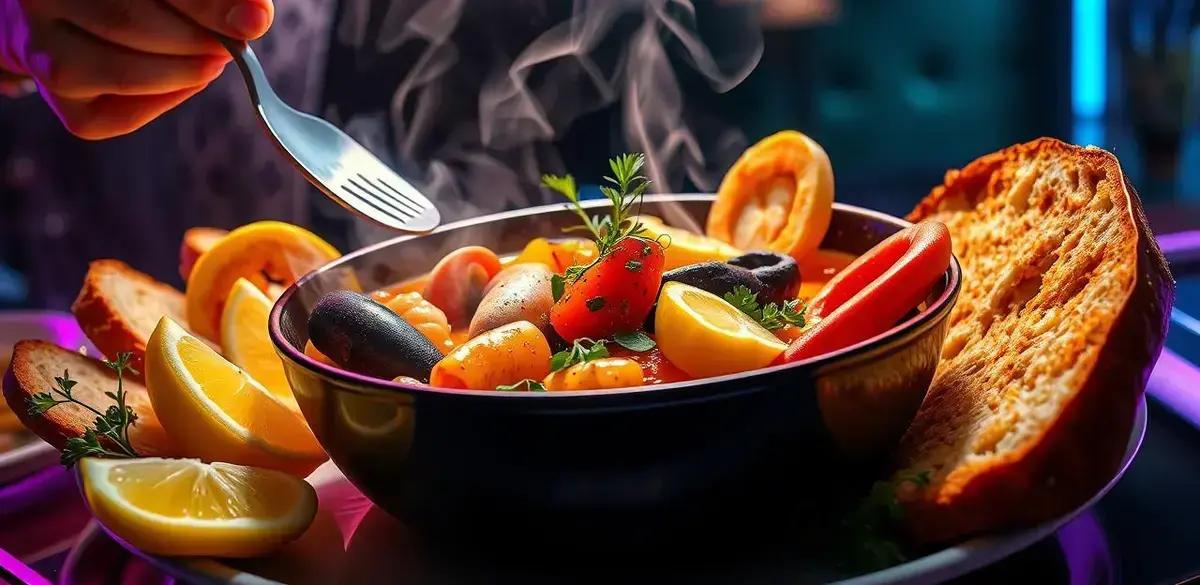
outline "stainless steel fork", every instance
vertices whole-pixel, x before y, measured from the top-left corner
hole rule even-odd
[[[294,109],[281,100],[269,84],[262,66],[248,44],[228,38],[219,37],[240,69],[259,117],[268,133],[301,172],[330,199],[342,206],[386,227],[404,231],[421,232],[433,229],[440,223],[440,215],[432,202],[360,144],[327,121]]]

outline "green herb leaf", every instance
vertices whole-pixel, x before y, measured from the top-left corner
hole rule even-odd
[[[581,265],[574,265],[567,268],[564,272],[564,277],[567,282],[573,282],[577,280],[589,266]]]
[[[80,458],[92,456],[113,457],[139,457],[129,438],[129,428],[135,424],[138,418],[130,406],[126,405],[126,395],[122,385],[125,372],[137,372],[129,365],[132,353],[122,352],[113,360],[104,363],[117,374],[117,390],[105,392],[105,396],[116,402],[102,411],[75,398],[71,393],[77,382],[71,379],[68,371],[64,371],[63,376],[54,378],[56,387],[50,391],[34,394],[26,401],[30,415],[41,416],[58,405],[72,403],[80,405],[95,415],[92,427],[85,429],[83,436],[67,438],[60,461],[67,467],[73,466]]]
[[[551,276],[551,289],[553,301],[556,302],[562,297],[565,289],[565,281],[562,275],[555,274]]]
[[[904,510],[897,497],[897,490],[906,483],[914,485],[918,489],[927,486],[930,481],[930,471],[923,472],[894,478],[890,481],[876,481],[868,493],[842,522],[849,563],[862,570],[877,570],[898,564],[907,560],[902,538],[901,525],[904,519]]]
[[[582,228],[591,233],[596,242],[598,254],[590,263],[576,271],[568,270],[564,275],[567,282],[572,282],[603,259],[624,239],[633,237],[645,240],[641,235],[646,229],[634,213],[634,207],[640,203],[651,182],[640,173],[646,161],[642,153],[627,153],[609,160],[612,176],[603,178],[609,185],[600,186],[601,192],[611,205],[608,216],[589,216],[581,205],[575,181],[571,176],[543,175],[542,180],[543,185],[560,193],[570,202],[570,207],[582,221]],[[651,250],[647,247],[644,254],[649,255]]]
[[[801,327],[805,325],[804,307],[797,308],[799,300],[792,300],[784,303],[782,308],[772,302],[762,308],[760,322],[767,330],[775,330],[790,325]]]
[[[566,350],[558,352],[551,356],[550,366],[551,372],[556,372],[576,364],[592,361],[609,356],[604,340],[595,341],[588,338],[582,338],[574,341],[571,347]]]
[[[56,399],[48,392],[32,394],[27,400],[28,413],[35,416],[39,416],[57,405],[67,401],[61,401]]]
[[[629,270],[635,272],[641,271],[642,266],[642,262],[635,260],[631,260],[626,263],[625,267]]]
[[[799,300],[791,300],[784,303],[782,307],[774,303],[769,303],[764,306],[760,306],[757,300],[757,295],[744,286],[738,285],[730,292],[725,294],[723,298],[732,305],[761,324],[765,328],[769,330],[776,330],[788,325],[793,325],[801,327],[805,324],[804,307],[799,307]]]
[[[539,381],[531,379],[524,379],[510,385],[499,385],[496,389],[500,391],[526,391],[543,392],[547,391],[543,383]]]
[[[613,341],[629,350],[637,352],[644,352],[649,351],[656,346],[655,341],[645,333],[640,331],[634,331],[636,332],[617,334],[613,336]]]
[[[753,318],[757,321],[761,321],[762,314],[757,299],[757,294],[752,292],[749,288],[741,285],[736,285],[732,291],[724,294],[723,298],[733,306]]]

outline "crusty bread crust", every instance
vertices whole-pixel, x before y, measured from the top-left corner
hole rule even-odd
[[[28,410],[28,398],[34,394],[49,391],[56,388],[54,378],[68,371],[72,379],[78,382],[72,391],[74,397],[98,410],[103,411],[114,402],[104,394],[116,390],[116,377],[114,372],[100,361],[60,347],[45,341],[28,340],[18,342],[14,348],[12,361],[3,386],[4,399],[24,425],[48,443],[61,450],[69,437],[79,437],[95,421],[95,414],[77,404],[62,404],[39,416],[31,415]],[[154,413],[146,388],[139,382],[127,379],[123,382],[128,404],[139,417],[130,430],[130,440],[138,454],[146,456],[179,456]]]
[[[192,268],[201,255],[209,250],[222,238],[228,234],[227,230],[209,227],[194,227],[185,231],[180,248],[180,275],[186,284]]]
[[[938,219],[950,226],[956,254],[964,267],[964,285],[931,389],[897,453],[899,473],[930,472],[932,482],[925,489],[902,491],[910,531],[919,542],[943,541],[989,530],[1030,524],[1063,514],[1082,504],[1115,474],[1127,444],[1136,405],[1163,344],[1174,294],[1174,281],[1146,221],[1138,197],[1111,153],[1043,138],[982,157],[960,170],[954,170],[909,214],[909,220]]]
[[[105,356],[112,358],[121,352],[133,352],[132,366],[142,372],[146,344],[161,318],[165,315],[182,324],[186,324],[184,295],[179,291],[117,260],[104,259],[91,262],[79,294],[71,309],[85,334]]]

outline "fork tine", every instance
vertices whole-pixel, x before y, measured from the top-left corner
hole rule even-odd
[[[419,210],[411,209],[407,209],[397,204],[389,194],[378,190],[372,186],[363,184],[352,177],[347,177],[346,181],[359,189],[378,203],[385,205],[394,211],[410,218],[414,218],[419,214]]]
[[[384,216],[398,222],[404,223],[413,218],[407,215],[399,215],[395,212],[384,208],[371,200],[371,199],[356,191],[356,189],[361,189],[350,184],[342,183],[341,190],[353,199],[349,201],[354,207],[353,202],[357,201],[360,205],[364,204],[375,210]]]
[[[374,177],[374,181],[361,173],[356,174],[366,183],[372,186],[386,198],[411,210],[416,213],[420,214],[422,206],[394,188],[390,188],[385,180],[379,176]],[[398,195],[394,197],[392,193],[389,193],[389,189]]]
[[[379,178],[379,183],[400,197],[418,207],[424,207],[420,202],[416,201],[410,196],[381,178]]]

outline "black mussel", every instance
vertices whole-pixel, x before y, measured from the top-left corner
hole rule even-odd
[[[335,291],[324,296],[317,303],[308,320],[309,336],[314,346],[337,364],[352,371],[389,380],[403,375],[427,382],[432,367],[442,358],[442,354],[430,341],[395,312],[364,295],[348,291]]]
[[[765,287],[760,296],[760,301],[781,303],[795,298],[801,283],[801,277],[798,263],[791,255],[767,251],[755,251],[727,260],[729,264],[751,270],[754,275]]]
[[[749,269],[721,262],[705,262],[680,267],[663,273],[661,280],[663,284],[673,281],[691,285],[714,294],[720,297],[729,292],[738,286],[743,286],[749,289],[754,293],[760,294],[767,286]]]
[[[684,266],[662,273],[661,284],[674,281],[690,285],[722,297],[738,286],[744,286],[752,292],[761,295],[767,287],[749,269],[722,262],[713,261]],[[653,331],[653,318],[655,312],[652,308],[645,324],[647,331]]]

